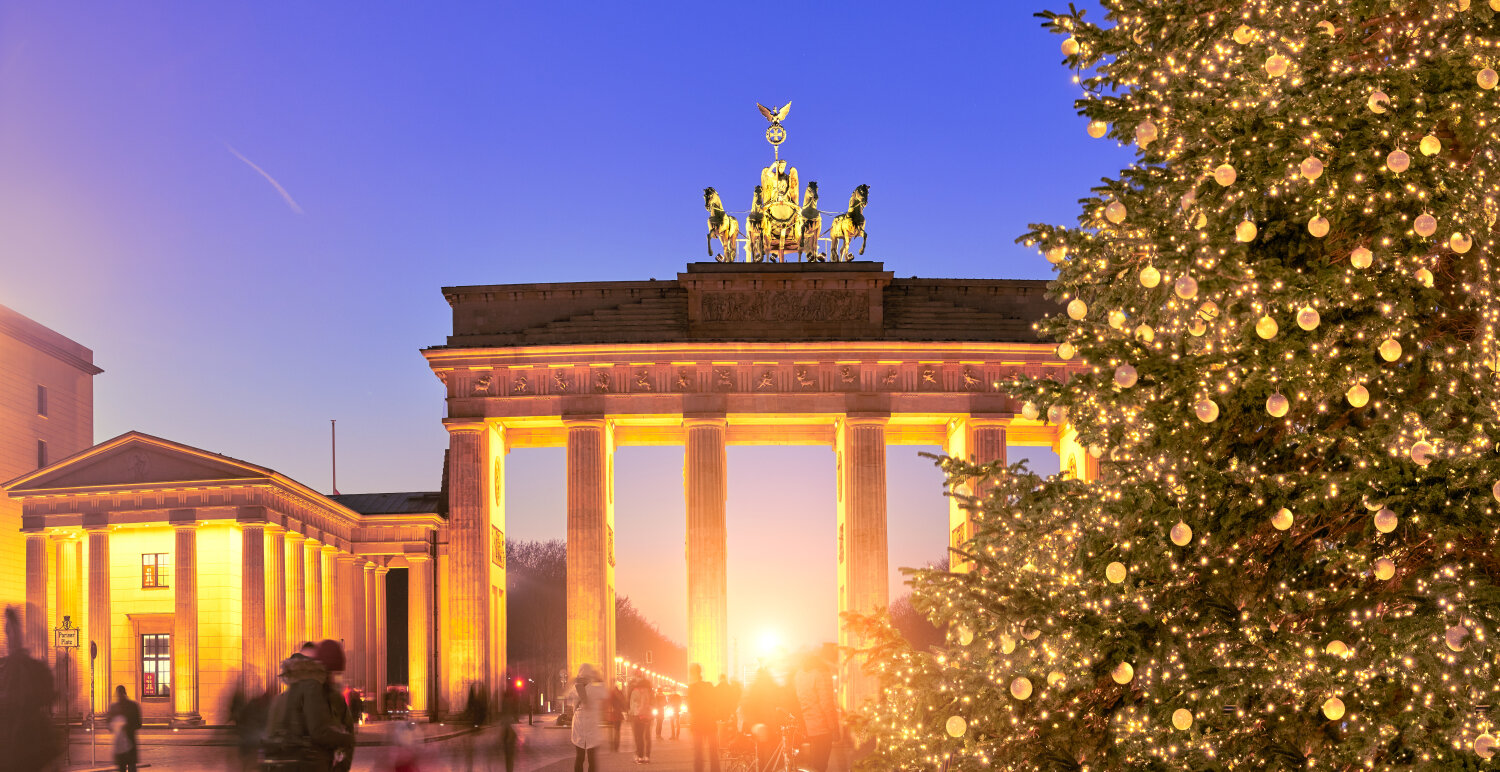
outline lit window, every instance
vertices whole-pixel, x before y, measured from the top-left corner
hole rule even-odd
[[[46,386],[42,385],[37,385],[37,415],[45,418],[48,414],[48,391]]]
[[[165,588],[170,586],[171,557],[169,553],[142,554],[142,588]]]
[[[37,467],[40,468],[46,467],[48,463],[48,453],[47,442],[44,440],[37,440]]]
[[[171,679],[171,643],[169,634],[142,634],[141,639],[141,672],[142,676],[141,693],[142,697],[148,699],[164,699],[170,697]]]

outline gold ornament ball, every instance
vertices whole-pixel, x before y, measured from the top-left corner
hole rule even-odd
[[[1434,276],[1428,268],[1422,267],[1415,272],[1415,277],[1424,287],[1431,288],[1434,286]]]
[[[1393,339],[1388,339],[1381,343],[1378,349],[1380,356],[1388,362],[1393,362],[1400,358],[1402,351],[1402,347],[1400,343]]]
[[[1390,533],[1397,527],[1398,521],[1397,515],[1390,509],[1384,508],[1377,512],[1374,519],[1374,523],[1377,529],[1381,533]]]
[[[1491,9],[1496,11],[1500,11],[1500,0],[1489,0],[1489,2]]]
[[[946,730],[949,735],[954,738],[962,737],[965,733],[967,728],[967,722],[962,716],[954,715],[949,718],[946,723]]]
[[[960,625],[957,629],[957,634],[960,645],[966,646],[971,644],[974,638],[974,631],[966,625]]]
[[[1069,302],[1066,308],[1068,316],[1075,320],[1081,320],[1086,316],[1088,308],[1086,302],[1079,298],[1075,298]]]
[[[1396,566],[1393,561],[1388,558],[1383,557],[1376,560],[1374,567],[1374,574],[1378,581],[1389,581],[1394,575]]]
[[[1373,263],[1373,253],[1366,247],[1361,246],[1355,248],[1351,253],[1350,261],[1353,266],[1360,269],[1368,268]]]
[[[1215,421],[1219,414],[1219,408],[1213,400],[1209,399],[1205,399],[1198,402],[1195,406],[1195,414],[1199,420],[1205,423],[1211,423]]]
[[[1266,404],[1266,409],[1269,415],[1279,418],[1285,416],[1289,410],[1289,400],[1283,395],[1279,393],[1274,393],[1268,397]]]
[[[1080,47],[1078,42],[1075,38],[1070,36],[1063,41],[1060,47],[1063,54],[1070,57],[1077,54]]]
[[[1426,135],[1420,141],[1419,146],[1419,150],[1423,155],[1430,156],[1435,155],[1441,151],[1442,145],[1440,139],[1433,135]]]
[[[1111,328],[1118,330],[1122,330],[1127,320],[1126,315],[1121,311],[1117,310],[1113,310],[1108,313],[1107,322]]]
[[[1192,712],[1183,708],[1176,709],[1172,716],[1172,722],[1174,727],[1180,731],[1186,731],[1192,726],[1194,718]]]
[[[1273,54],[1265,60],[1264,67],[1268,75],[1274,78],[1282,77],[1286,73],[1288,66],[1288,60],[1284,57],[1278,54]]]
[[[1114,376],[1114,381],[1116,385],[1122,388],[1131,388],[1138,382],[1138,374],[1136,368],[1129,364],[1121,364],[1116,369]]]
[[[1377,114],[1383,114],[1387,111],[1387,107],[1390,103],[1390,98],[1385,92],[1377,90],[1370,95],[1367,100],[1367,107],[1373,112]]]
[[[1021,633],[1023,638],[1028,641],[1034,640],[1041,635],[1041,631],[1036,629],[1023,627]]]
[[[1149,118],[1136,127],[1135,134],[1137,142],[1142,148],[1146,147],[1153,142],[1159,137],[1159,132],[1157,127]]]
[[[1186,546],[1192,539],[1192,528],[1183,522],[1179,521],[1170,530],[1170,539],[1177,547]]]
[[[1247,243],[1252,241],[1257,237],[1258,229],[1254,221],[1246,220],[1237,224],[1235,232],[1236,238],[1239,242]]]
[[[1493,89],[1500,81],[1500,75],[1497,75],[1496,71],[1490,68],[1485,68],[1480,70],[1477,76],[1477,81],[1481,88],[1486,90]]]
[[[1188,299],[1195,297],[1198,291],[1198,283],[1192,276],[1182,276],[1177,279],[1174,285],[1174,289],[1179,298]]]
[[[1148,324],[1143,323],[1136,328],[1135,334],[1138,339],[1148,343],[1154,341],[1154,329]]]
[[[1403,151],[1398,149],[1393,151],[1387,156],[1386,163],[1387,167],[1393,172],[1400,173],[1406,171],[1410,165],[1410,158],[1408,154]]]
[[[1385,504],[1381,501],[1373,500],[1367,496],[1363,498],[1363,504],[1368,511],[1374,512],[1384,508]]]
[[[1197,212],[1194,221],[1194,229],[1200,230],[1207,226],[1207,216],[1202,212]]]
[[[1107,125],[1104,121],[1094,120],[1087,125],[1087,132],[1090,137],[1095,138],[1102,138],[1107,132]]]
[[[1127,213],[1126,207],[1121,203],[1117,201],[1112,201],[1105,207],[1105,216],[1108,221],[1115,224],[1120,224],[1126,219]]]
[[[1470,642],[1471,634],[1470,630],[1462,624],[1451,626],[1445,633],[1445,642],[1448,648],[1455,652],[1460,652],[1468,648]]]
[[[1431,443],[1425,440],[1413,444],[1409,451],[1409,455],[1412,461],[1420,466],[1425,467],[1431,463],[1435,449]]]
[[[1068,342],[1063,342],[1057,346],[1056,351],[1059,358],[1065,360],[1070,360],[1076,355],[1076,349],[1074,345]]]
[[[1332,656],[1343,657],[1349,653],[1349,649],[1345,643],[1338,639],[1334,639],[1325,646],[1325,653]]]
[[[1309,231],[1314,237],[1319,238],[1326,236],[1329,231],[1330,223],[1325,217],[1318,215],[1313,218],[1309,221],[1307,226]]]
[[[1223,163],[1214,170],[1213,175],[1216,182],[1221,186],[1228,186],[1233,184],[1237,178],[1237,172],[1229,163]]]
[[[1320,315],[1318,311],[1310,306],[1305,306],[1297,311],[1296,320],[1299,327],[1306,331],[1310,331],[1318,327],[1320,323]]]
[[[1002,633],[1000,636],[1000,642],[1002,653],[1008,655],[1014,652],[1017,644],[1016,639],[1008,633]]]
[[[1139,280],[1142,286],[1148,288],[1154,288],[1160,283],[1161,275],[1158,269],[1151,265],[1148,265],[1141,270]]]
[[[1313,157],[1309,157],[1300,163],[1300,171],[1302,176],[1309,181],[1315,180],[1320,177],[1324,170],[1324,166],[1320,159]]]
[[[1414,230],[1419,236],[1426,237],[1430,237],[1436,232],[1437,226],[1436,219],[1430,214],[1423,213],[1416,218],[1413,223]]]
[[[1010,683],[1010,692],[1013,697],[1018,700],[1026,700],[1032,695],[1033,687],[1029,679],[1025,677],[1017,677]]]
[[[1263,316],[1256,323],[1255,330],[1258,336],[1268,340],[1274,338],[1279,330],[1279,326],[1275,320],[1269,316]]]
[[[1272,521],[1273,527],[1277,530],[1284,531],[1289,529],[1294,524],[1294,516],[1290,509],[1282,508],[1273,515]]]
[[[1497,748],[1497,741],[1495,737],[1488,733],[1484,733],[1475,738],[1473,745],[1474,752],[1482,759],[1487,760],[1491,758],[1495,755]]]
[[[1065,406],[1058,405],[1054,405],[1048,408],[1047,414],[1049,423],[1060,424],[1065,421],[1067,414],[1067,410]]]
[[[1234,30],[1233,35],[1234,42],[1244,45],[1249,43],[1254,39],[1255,31],[1247,25],[1242,24]]]
[[[1498,501],[1500,501],[1500,482],[1496,482],[1492,487],[1492,496]]]
[[[1127,575],[1127,569],[1123,563],[1116,561],[1110,563],[1106,568],[1105,574],[1107,579],[1110,583],[1117,584],[1122,583],[1125,579]]]
[[[1121,662],[1112,670],[1111,675],[1112,680],[1119,684],[1126,684],[1132,681],[1134,677],[1134,668],[1129,662]]]
[[[1346,399],[1352,407],[1360,408],[1367,404],[1369,399],[1369,393],[1365,386],[1357,384],[1347,390],[1346,395]]]
[[[1468,10],[1472,0],[1454,0],[1456,1],[1451,3],[1455,10],[1462,12]]]
[[[1197,337],[1204,335],[1207,330],[1207,324],[1202,319],[1194,317],[1190,322],[1188,327],[1190,335]]]
[[[1023,404],[1022,411],[1023,417],[1027,420],[1036,420],[1039,416],[1039,412],[1038,407],[1033,403],[1027,402]]]
[[[1318,23],[1317,26],[1323,33],[1331,37],[1335,35],[1337,30],[1335,26],[1331,21],[1323,20]]]
[[[1048,686],[1054,686],[1064,681],[1065,677],[1063,673],[1054,669],[1047,674],[1047,682]]]
[[[1049,248],[1045,253],[1046,259],[1053,264],[1057,264],[1062,262],[1066,259],[1067,253],[1066,247],[1060,246]]]
[[[1472,247],[1472,240],[1467,234],[1456,232],[1450,237],[1449,244],[1450,248],[1455,252],[1461,254],[1467,253]]]
[[[1102,457],[1104,453],[1104,447],[1098,444],[1091,444],[1088,448],[1088,452],[1091,457],[1098,459]]]
[[[1345,707],[1343,702],[1337,697],[1332,697],[1325,701],[1322,706],[1322,713],[1330,720],[1338,720],[1344,716],[1345,712]]]
[[[1218,318],[1219,314],[1219,308],[1216,302],[1210,300],[1201,304],[1198,310],[1198,316],[1206,321],[1212,321]]]

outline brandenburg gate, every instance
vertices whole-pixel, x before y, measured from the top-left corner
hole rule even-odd
[[[568,663],[571,671],[588,661],[612,676],[615,655],[614,452],[623,445],[683,445],[687,551],[685,571],[690,661],[701,663],[708,677],[727,671],[726,529],[727,445],[824,445],[835,449],[837,486],[838,609],[868,612],[887,603],[889,576],[886,515],[886,445],[924,445],[983,462],[1005,459],[1007,445],[1053,446],[1066,473],[1089,475],[1093,463],[1066,428],[1025,417],[1023,406],[1000,390],[1005,378],[1020,373],[1064,379],[1068,367],[1033,332],[1033,322],[1052,309],[1042,281],[896,278],[878,262],[691,263],[673,280],[466,286],[443,289],[453,312],[453,335],[423,354],[447,390],[450,512],[444,643],[446,704],[461,705],[469,682],[500,683],[505,670],[504,462],[512,448],[566,447]],[[954,503],[947,526],[955,542],[966,534],[966,512]],[[845,670],[846,701],[863,691],[857,672]]]

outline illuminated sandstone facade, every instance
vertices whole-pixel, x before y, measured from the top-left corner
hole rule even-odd
[[[1058,449],[1063,469],[1089,475],[1091,459],[1058,427],[1026,419],[998,385],[1014,373],[1066,378],[1066,367],[1033,332],[1032,323],[1052,308],[1039,281],[896,279],[878,263],[806,264],[696,264],[672,280],[451,287],[443,291],[453,310],[454,329],[446,344],[423,352],[447,391],[451,492],[446,581],[444,691],[449,705],[460,705],[468,682],[496,683],[504,668],[504,565],[500,561],[505,529],[503,458],[510,448],[566,447],[569,670],[587,661],[614,670],[614,450],[623,445],[683,445],[687,532],[686,588],[690,658],[711,675],[728,671],[725,504],[727,492],[727,444],[831,445],[837,458],[838,609],[866,611],[886,604],[889,572],[886,527],[885,446],[932,445],[981,461],[1004,460],[1006,445],[1045,445]],[[956,540],[967,530],[966,514],[955,504],[947,527]],[[857,699],[869,686],[850,669],[844,699]]]

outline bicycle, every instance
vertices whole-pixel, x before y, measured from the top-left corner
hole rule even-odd
[[[730,741],[722,753],[722,769],[726,772],[810,772],[805,768],[796,764],[796,760],[801,754],[801,743],[793,741],[797,738],[798,728],[797,721],[788,714],[783,713],[779,725],[779,739],[764,768],[757,767],[758,759],[754,740],[750,734],[741,734]]]

